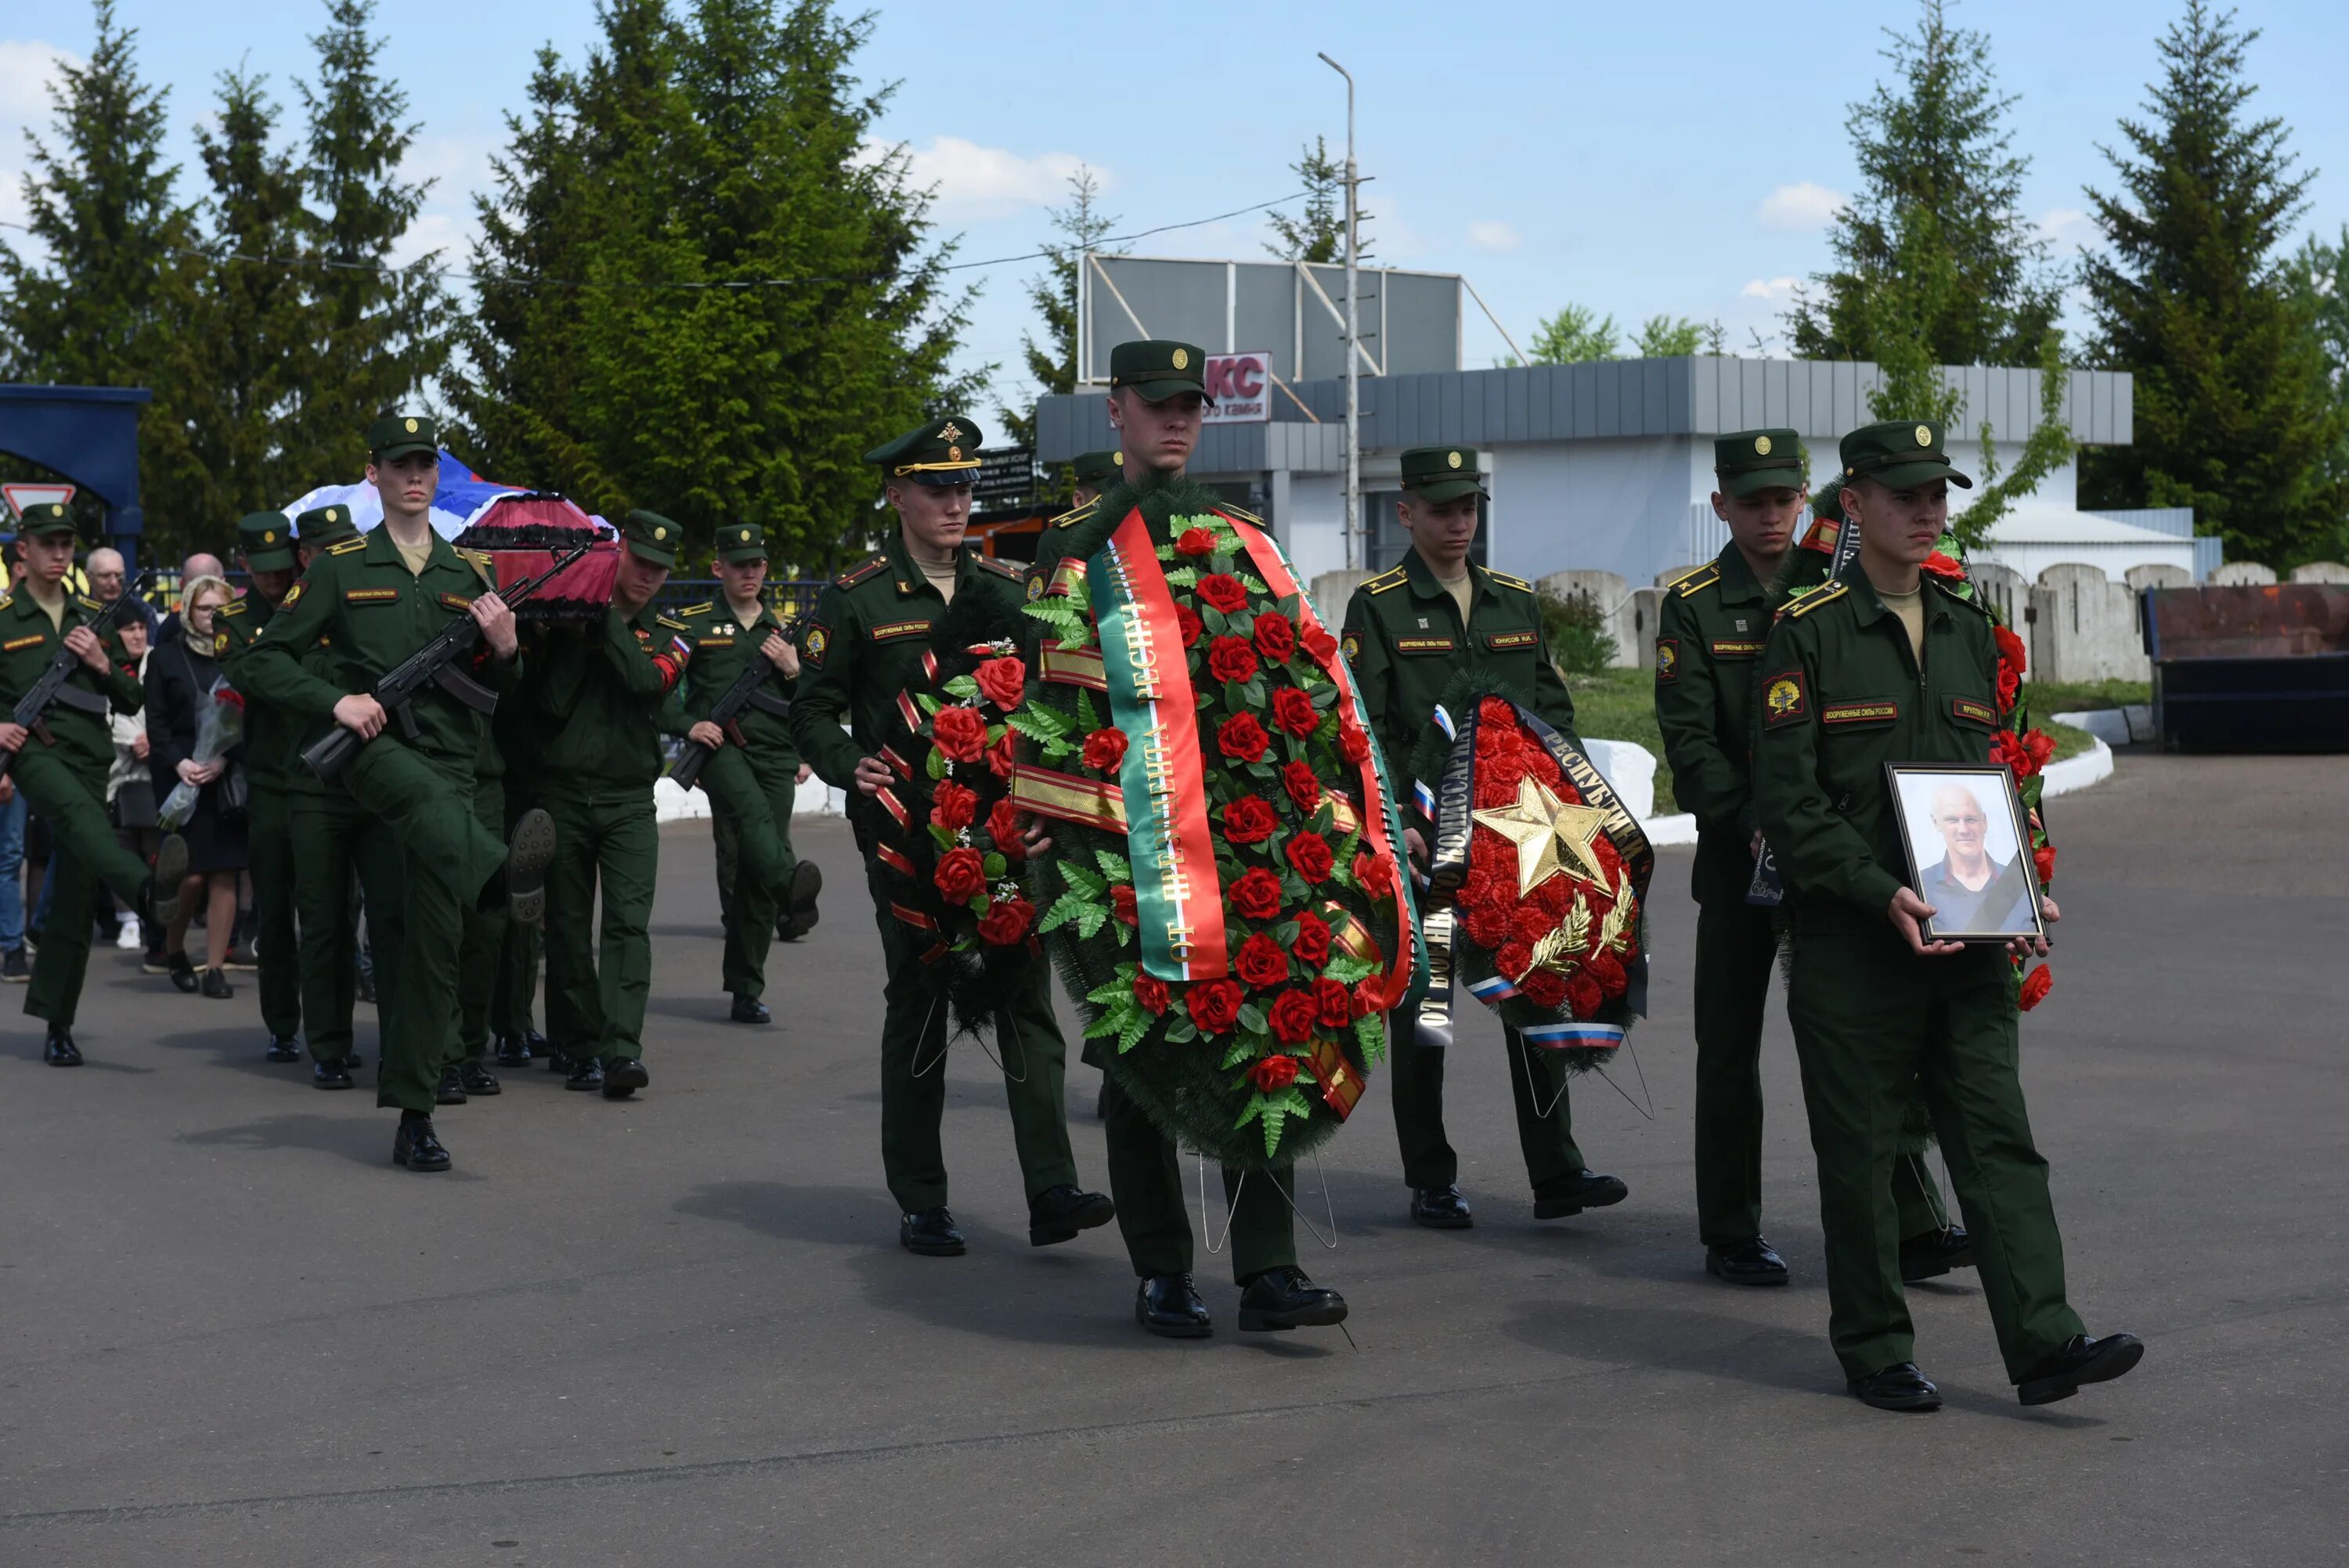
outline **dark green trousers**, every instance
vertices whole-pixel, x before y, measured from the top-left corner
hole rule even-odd
[[[1111,1078],[1104,1085],[1101,1098],[1110,1181],[1120,1230],[1137,1277],[1192,1273],[1195,1243],[1181,1158],[1176,1148]],[[1236,1284],[1267,1270],[1297,1263],[1291,1200],[1295,1192],[1294,1167],[1283,1165],[1266,1172],[1222,1168],[1223,1205],[1228,1214],[1227,1247]],[[1224,1216],[1206,1215],[1211,1237],[1226,1227]]]
[[[450,891],[468,906],[481,897],[505,860],[507,843],[496,824],[484,825],[471,806],[471,767],[460,773],[430,759],[388,731],[359,748],[339,777],[354,800],[389,828],[400,844],[403,860],[428,871],[438,886]]]
[[[264,1026],[272,1036],[291,1039],[300,1034],[302,1026],[302,974],[296,913],[296,862],[290,799],[282,784],[254,780],[250,788],[247,827],[260,1008]]]
[[[459,990],[459,1026],[448,1065],[467,1057],[478,1059],[486,1055],[490,1040],[492,1011],[505,957],[504,942],[510,922],[506,902],[496,898],[467,907],[463,914]],[[504,781],[501,776],[476,777],[473,798],[475,816],[486,830],[502,839],[507,831]]]
[[[385,735],[361,749],[344,775],[353,796],[385,830],[379,837],[362,836],[359,863],[377,986],[381,1062],[378,1073],[378,1106],[431,1113],[441,1072],[453,1057],[459,1027],[460,959],[466,913],[492,890],[505,853],[502,841],[482,828],[472,809],[473,781],[470,768],[444,767]]]
[[[1761,1235],[1764,1104],[1759,1059],[1765,1009],[1774,977],[1778,944],[1772,909],[1744,903],[1741,890],[1734,895],[1701,903],[1695,949],[1694,1030],[1696,1042],[1694,1163],[1700,1240],[1707,1247],[1734,1246]],[[1921,1156],[1903,1155],[1895,1161],[1890,1180],[1901,1238],[1934,1233],[1948,1225],[1946,1207]]]
[[[363,841],[387,837],[387,830],[371,819],[338,787],[322,790],[300,789],[287,792],[288,820],[294,860],[294,888],[299,930],[299,979],[307,1044],[314,1061],[342,1062],[353,1055],[358,933],[355,896]]]
[[[1444,1187],[1457,1183],[1458,1159],[1446,1136],[1442,1109],[1445,1057],[1459,1048],[1426,1048],[1411,1043],[1411,1023],[1407,1015],[1390,1015],[1388,1077],[1406,1184],[1414,1189]],[[1537,1196],[1583,1170],[1586,1162],[1572,1135],[1566,1069],[1557,1054],[1526,1046],[1515,1029],[1505,1029],[1505,1049],[1513,1093],[1518,1138],[1531,1187]]]
[[[699,778],[711,804],[719,895],[725,934],[721,980],[728,994],[756,998],[763,994],[765,966],[781,907],[797,862],[789,840],[798,765],[762,761],[730,744],[712,756]]]
[[[137,909],[150,874],[147,862],[118,842],[105,806],[106,766],[81,760],[28,737],[9,769],[31,812],[48,824],[54,853],[50,913],[33,965],[24,1012],[28,1016],[69,1027],[74,1023],[87,969],[96,910],[107,889]]]
[[[533,1030],[543,942],[543,925],[506,920],[500,945],[500,962],[491,1003],[490,1022],[492,1032],[500,1038],[521,1037]],[[518,818],[536,801],[510,782],[506,789],[504,830],[509,838]]]
[[[641,1059],[651,965],[648,924],[655,892],[659,840],[650,786],[583,795],[549,792],[542,802],[554,820],[557,849],[547,876],[545,948],[548,1034],[555,1048],[574,1059]],[[590,926],[600,892],[600,930]]]
[[[948,1204],[948,1183],[940,1135],[946,1098],[947,1005],[926,986],[920,955],[932,943],[927,934],[908,930],[890,912],[885,895],[873,889],[886,971],[881,1044],[883,1161],[887,1185],[901,1212],[909,1213]],[[1030,1199],[1055,1186],[1075,1183],[1078,1175],[1067,1131],[1064,1100],[1065,1045],[1051,1006],[1050,965],[1040,960],[1030,965],[1029,981],[997,1016],[993,1047],[1003,1069],[1015,1148]]]
[[[2008,1375],[2014,1379],[2085,1327],[2066,1301],[2062,1246],[2049,1192],[2047,1163],[2033,1146],[2018,1074],[2018,1015],[2009,989],[2010,959],[1988,944],[1940,958],[1913,954],[1888,923],[1855,914],[1853,930],[1796,931],[1790,1006],[1818,1172],[1833,1346],[1848,1377],[1913,1359],[1913,1331],[1899,1272],[1899,1214],[1890,1193],[1905,1108],[1920,1083],[1973,1245],[1982,1284]]]

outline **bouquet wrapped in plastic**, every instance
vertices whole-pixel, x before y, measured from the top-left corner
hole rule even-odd
[[[223,678],[217,676],[199,711],[197,739],[191,758],[200,764],[216,760],[236,746],[243,736],[243,698]],[[166,832],[177,832],[194,815],[202,788],[181,779],[166,797],[158,812],[158,825]]]

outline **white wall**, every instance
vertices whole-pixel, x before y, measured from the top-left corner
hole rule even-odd
[[[1272,506],[1278,532],[1300,582],[1309,583],[1322,573],[1345,568],[1343,529],[1344,501],[1341,475],[1291,474],[1277,477]],[[1284,478],[1287,492],[1285,506],[1278,491]],[[1333,613],[1342,616],[1342,604]]]
[[[1533,580],[1563,570],[1607,571],[1637,583],[1648,583],[1658,570],[1682,561],[1689,500],[1711,492],[1710,444],[1685,438],[1642,438],[1512,445],[1497,448],[1491,454],[1493,516],[1490,563],[1499,570]]]

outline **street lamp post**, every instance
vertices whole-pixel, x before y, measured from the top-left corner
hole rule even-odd
[[[1317,57],[1345,78],[1347,88],[1346,232],[1345,280],[1346,324],[1346,468],[1344,535],[1345,564],[1350,571],[1358,567],[1362,546],[1366,544],[1360,521],[1360,469],[1358,264],[1358,173],[1355,154],[1355,85],[1350,72],[1323,51]]]

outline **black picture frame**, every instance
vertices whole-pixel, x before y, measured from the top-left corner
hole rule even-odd
[[[1887,762],[1884,769],[1900,829],[1909,886],[1937,912],[1920,923],[1925,940],[2005,944],[2019,937],[2045,938],[2042,898],[2026,815],[2011,770],[2002,765]],[[1984,886],[1976,890],[1942,872],[1951,853],[1951,841],[1936,824],[1938,806],[1954,788],[1972,796],[1983,817],[1982,853],[1993,868]],[[2011,858],[2001,859],[2001,847],[2011,850]]]

